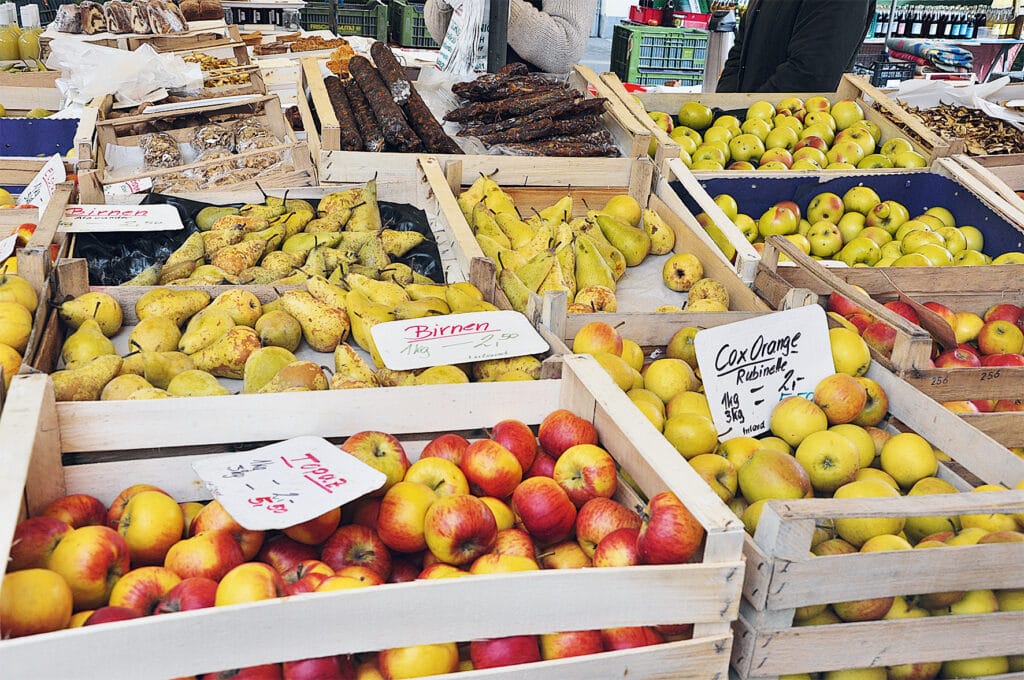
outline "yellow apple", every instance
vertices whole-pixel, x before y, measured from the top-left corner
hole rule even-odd
[[[939,466],[931,444],[917,433],[900,433],[889,439],[883,446],[880,456],[881,468],[895,479],[902,488],[909,489],[922,478],[934,476]]]
[[[872,537],[884,534],[898,534],[903,528],[905,521],[903,517],[892,517],[890,518],[844,518],[835,520],[836,530],[839,536],[853,545],[859,547]],[[900,493],[884,482],[870,479],[851,482],[838,488],[834,494],[834,498],[898,497]]]
[[[798,446],[795,455],[796,459],[806,470],[815,491],[824,494],[830,494],[843,485],[853,480],[860,466],[860,454],[851,442],[840,434],[826,430],[809,434]]]

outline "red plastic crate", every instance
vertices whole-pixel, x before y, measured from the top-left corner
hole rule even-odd
[[[640,7],[635,5],[630,7],[629,17],[629,21],[640,24],[652,26],[660,26],[665,25],[666,13],[665,9],[648,8]]]
[[[677,11],[673,13],[672,24],[677,27],[701,29],[706,30],[710,22],[711,14],[706,14]]]

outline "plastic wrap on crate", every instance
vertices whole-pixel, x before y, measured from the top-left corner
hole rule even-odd
[[[0,157],[26,157],[49,156],[55,153],[63,155],[74,148],[74,140],[79,121],[74,119],[24,118],[0,118]]]
[[[831,192],[841,196],[852,187],[867,184],[884,200],[896,200],[904,205],[912,216],[923,213],[929,207],[941,205],[951,208],[958,225],[973,225],[983,232],[986,253],[994,257],[1001,253],[1024,250],[1024,229],[1017,227],[995,212],[964,186],[942,175],[924,172],[874,174],[867,183],[864,175],[844,175],[820,183],[817,177],[717,177],[700,180],[700,184],[709,195],[727,194],[735,198],[742,213],[750,215],[754,220],[779,201],[790,200],[804,207],[818,193]],[[671,184],[689,210],[695,214],[703,211],[678,181]]]

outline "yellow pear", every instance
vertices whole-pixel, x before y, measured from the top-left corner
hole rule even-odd
[[[159,288],[148,292],[140,296],[135,305],[136,315],[141,320],[151,316],[160,316],[170,319],[179,327],[199,311],[207,306],[210,301],[210,296],[207,292],[198,290],[175,290],[167,288]]]
[[[228,312],[222,309],[207,307],[191,318],[178,343],[178,349],[186,354],[193,354],[212,344],[235,326],[234,318]]]
[[[125,400],[135,391],[153,386],[141,376],[132,374],[122,374],[111,379],[102,390],[100,394],[100,401]]]
[[[66,365],[70,365],[74,362],[87,362],[99,356],[116,353],[113,343],[104,335],[97,322],[92,319],[86,319],[75,332],[68,336],[62,345],[61,356]]]
[[[316,364],[310,361],[295,361],[281,368],[271,380],[258,390],[261,393],[281,392],[287,390],[297,388],[303,388],[311,391],[324,390],[328,389],[329,383],[322,369]]]
[[[71,327],[76,329],[87,319],[94,319],[98,324],[104,335],[109,338],[116,334],[121,328],[123,317],[120,305],[113,297],[108,294],[100,292],[89,292],[60,304],[59,313],[62,320]]]
[[[53,381],[56,401],[91,401],[99,399],[103,389],[119,372],[123,359],[117,355],[104,355],[95,358],[73,369],[60,370],[50,375]]]
[[[282,347],[293,353],[298,347],[302,338],[302,326],[293,316],[282,310],[273,310],[263,314],[256,322],[255,329],[259,336],[261,343],[264,347],[271,346]]]
[[[187,355],[181,352],[142,352],[143,374],[147,381],[154,386],[162,389],[166,388],[172,378],[183,371],[189,370],[195,367],[192,359]]]
[[[297,320],[301,326],[305,340],[314,350],[321,352],[333,352],[339,343],[348,337],[350,326],[349,316],[346,311],[326,304],[315,298],[307,291],[291,290],[284,293],[280,298],[283,309]]]
[[[284,367],[298,360],[289,350],[279,347],[272,347],[263,347],[252,352],[248,357],[243,368],[243,393],[256,393],[265,385]]]
[[[334,352],[335,374],[332,378],[332,385],[335,377],[340,376],[344,379],[365,382],[375,386],[377,382],[374,371],[356,351],[352,346],[346,343],[340,343]]]
[[[261,347],[259,338],[255,330],[246,326],[234,326],[212,344],[190,356],[195,368],[206,371],[218,377],[241,379],[245,363],[249,355]]]
[[[224,395],[231,394],[230,390],[222,386],[212,374],[196,369],[192,369],[177,374],[168,384],[166,390],[170,395],[178,397],[194,397]]]
[[[250,291],[243,289],[232,289],[217,296],[209,305],[208,309],[221,309],[229,313],[235,324],[253,327],[262,314],[262,305],[258,297]]]

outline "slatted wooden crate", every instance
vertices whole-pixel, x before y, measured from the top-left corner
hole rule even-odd
[[[654,159],[660,171],[664,173],[668,159],[679,158],[680,147],[670,136],[657,126],[646,112],[663,111],[674,117],[685,102],[697,101],[711,108],[724,111],[745,110],[756,101],[767,101],[775,105],[789,97],[809,98],[815,96],[824,96],[833,104],[842,99],[854,99],[864,111],[865,119],[877,124],[882,132],[882,141],[897,137],[905,137],[930,163],[951,153],[948,143],[919,122],[904,130],[881,112],[898,106],[883,93],[862,77],[845,74],[836,92],[796,93],[707,93],[685,94],[650,92],[628,93],[615,73],[603,73],[600,78],[617,96],[649,133],[655,144]]]
[[[7,444],[0,452],[0,463],[7,472],[0,480],[0,558],[6,555],[18,516],[36,514],[51,500],[69,491],[91,493],[108,502],[132,479],[158,484],[181,501],[209,498],[189,465],[197,454],[233,448],[244,442],[264,442],[304,435],[340,437],[370,428],[401,436],[412,459],[437,431],[477,430],[509,417],[535,425],[555,408],[567,408],[593,422],[604,444],[647,496],[670,489],[681,497],[708,532],[699,562],[682,565],[549,571],[426,581],[282,599],[161,616],[0,641],[0,663],[11,677],[47,677],[161,679],[218,669],[398,646],[612,626],[694,622],[694,638],[650,647],[460,674],[460,678],[610,679],[624,676],[667,680],[726,677],[731,640],[730,623],[736,616],[740,598],[743,530],[728,510],[664,440],[652,435],[643,420],[590,357],[566,357],[562,379],[509,384],[431,386],[340,391],[315,400],[307,394],[245,395],[235,399],[151,404],[130,421],[108,404],[55,404],[48,376],[18,376],[13,401],[0,422],[0,435]],[[331,635],[307,635],[311,620],[329,626]],[[437,608],[441,602],[474,603],[471,617],[459,606]],[[117,665],[95,650],[117,648]]]
[[[986,186],[1024,214],[1024,199],[1019,192],[1024,192],[1024,154],[1008,154],[1006,155],[972,156],[958,155],[952,159],[963,166],[966,171],[976,177]]]
[[[834,270],[821,267],[784,239],[772,238],[753,287],[772,307],[780,308],[799,290],[809,292],[813,303],[833,293],[839,293],[862,307],[872,316],[896,328],[896,342],[891,357],[886,357],[872,350],[873,359],[897,374],[909,383],[939,402],[986,399],[1024,399],[1024,367],[930,368],[933,340],[927,331],[882,306],[882,302],[898,299],[900,292],[919,303],[934,301],[958,311],[968,311],[981,315],[992,305],[1001,303],[1024,304],[1024,291],[1011,266],[990,267],[988,285],[982,290],[952,286],[944,287],[936,279],[917,268],[893,268],[888,276],[875,278],[865,284],[866,296],[837,276]],[[963,419],[1007,446],[1024,446],[1024,416],[1018,412],[963,414]],[[796,267],[782,267],[773,261],[776,249],[785,253],[796,263]],[[800,271],[799,283],[792,283],[781,273]]]
[[[465,181],[472,182],[481,172],[490,173],[500,167],[505,181],[518,184],[528,180],[559,186],[601,186],[610,179],[615,183],[628,184],[634,158],[645,155],[649,140],[645,131],[589,68],[577,64],[569,77],[569,84],[589,97],[603,96],[608,98],[601,121],[611,133],[621,154],[621,158],[566,158],[480,154],[453,155],[449,154],[433,154],[441,161],[462,160]],[[340,127],[323,84],[323,74],[316,58],[302,58],[298,90],[298,103],[309,145],[323,183],[366,181],[377,174],[406,175],[412,173],[414,155],[400,153],[340,152]]]

